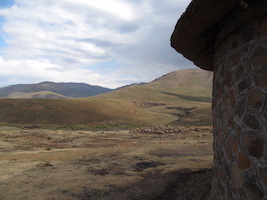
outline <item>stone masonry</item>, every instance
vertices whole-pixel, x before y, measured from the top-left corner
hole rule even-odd
[[[213,200],[267,200],[267,0],[227,0],[223,1],[201,0],[193,0],[185,12],[179,20],[171,39],[172,45],[176,50],[192,61],[201,68],[214,71],[213,86],[213,104],[214,148],[214,162],[212,183],[212,187],[209,195],[206,199]]]
[[[213,102],[214,132],[214,174],[212,182],[211,199],[223,199],[262,200],[267,199],[267,98],[267,16],[249,17],[253,15],[246,14],[248,21],[240,23],[239,19],[230,23],[226,20],[222,23],[223,29],[228,32],[222,32],[218,35],[216,43],[216,51],[214,59]]]

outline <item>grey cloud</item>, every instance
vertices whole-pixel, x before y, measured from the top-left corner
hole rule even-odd
[[[104,40],[93,38],[87,38],[85,39],[80,39],[76,40],[79,42],[83,42],[95,44],[96,46],[103,47],[111,47],[117,45],[111,42],[106,40]]]
[[[178,54],[175,50],[171,48],[170,43],[170,37],[180,14],[182,14],[184,8],[174,8],[173,5],[167,4],[164,0],[164,2],[156,0],[152,2],[152,6],[153,10],[151,11],[150,15],[138,22],[139,26],[144,26],[139,29],[145,28],[149,24],[149,30],[137,43],[119,48],[115,49],[118,58],[120,58],[123,62],[128,63],[132,70],[126,70],[121,68],[117,73],[137,77],[141,80],[142,79],[144,81],[151,80],[165,73],[175,70],[195,67],[193,63],[184,58],[181,54]]]
[[[127,24],[123,25],[119,27],[119,31],[120,33],[124,33],[124,34],[133,32],[138,30],[139,28],[140,27],[136,24]]]

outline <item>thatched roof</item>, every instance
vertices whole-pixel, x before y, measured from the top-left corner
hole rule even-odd
[[[198,66],[204,69],[213,70],[214,39],[215,39],[217,32],[216,25],[232,8],[238,4],[239,0],[193,0],[188,7],[185,12],[178,21],[175,28],[171,38],[171,46],[177,51],[182,54],[187,58],[192,61]]]

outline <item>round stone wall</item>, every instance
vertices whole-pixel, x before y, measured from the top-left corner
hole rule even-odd
[[[218,200],[222,199],[227,200],[237,199],[246,200],[267,200],[267,18],[266,15],[255,17],[231,31],[218,37],[216,42],[217,46],[215,50],[213,90],[214,149],[214,175],[212,181],[212,187],[209,199]],[[219,42],[218,38],[221,38]]]

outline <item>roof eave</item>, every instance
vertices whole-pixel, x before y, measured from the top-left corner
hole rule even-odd
[[[231,8],[232,8],[237,4],[238,0],[226,0],[222,1],[206,0],[193,0],[188,7],[185,12],[178,21],[176,25],[175,29],[171,37],[171,46],[178,52],[188,59],[192,61],[199,67],[208,70],[213,70],[213,55],[214,53],[212,40],[214,40],[216,36],[214,31],[211,31]]]

